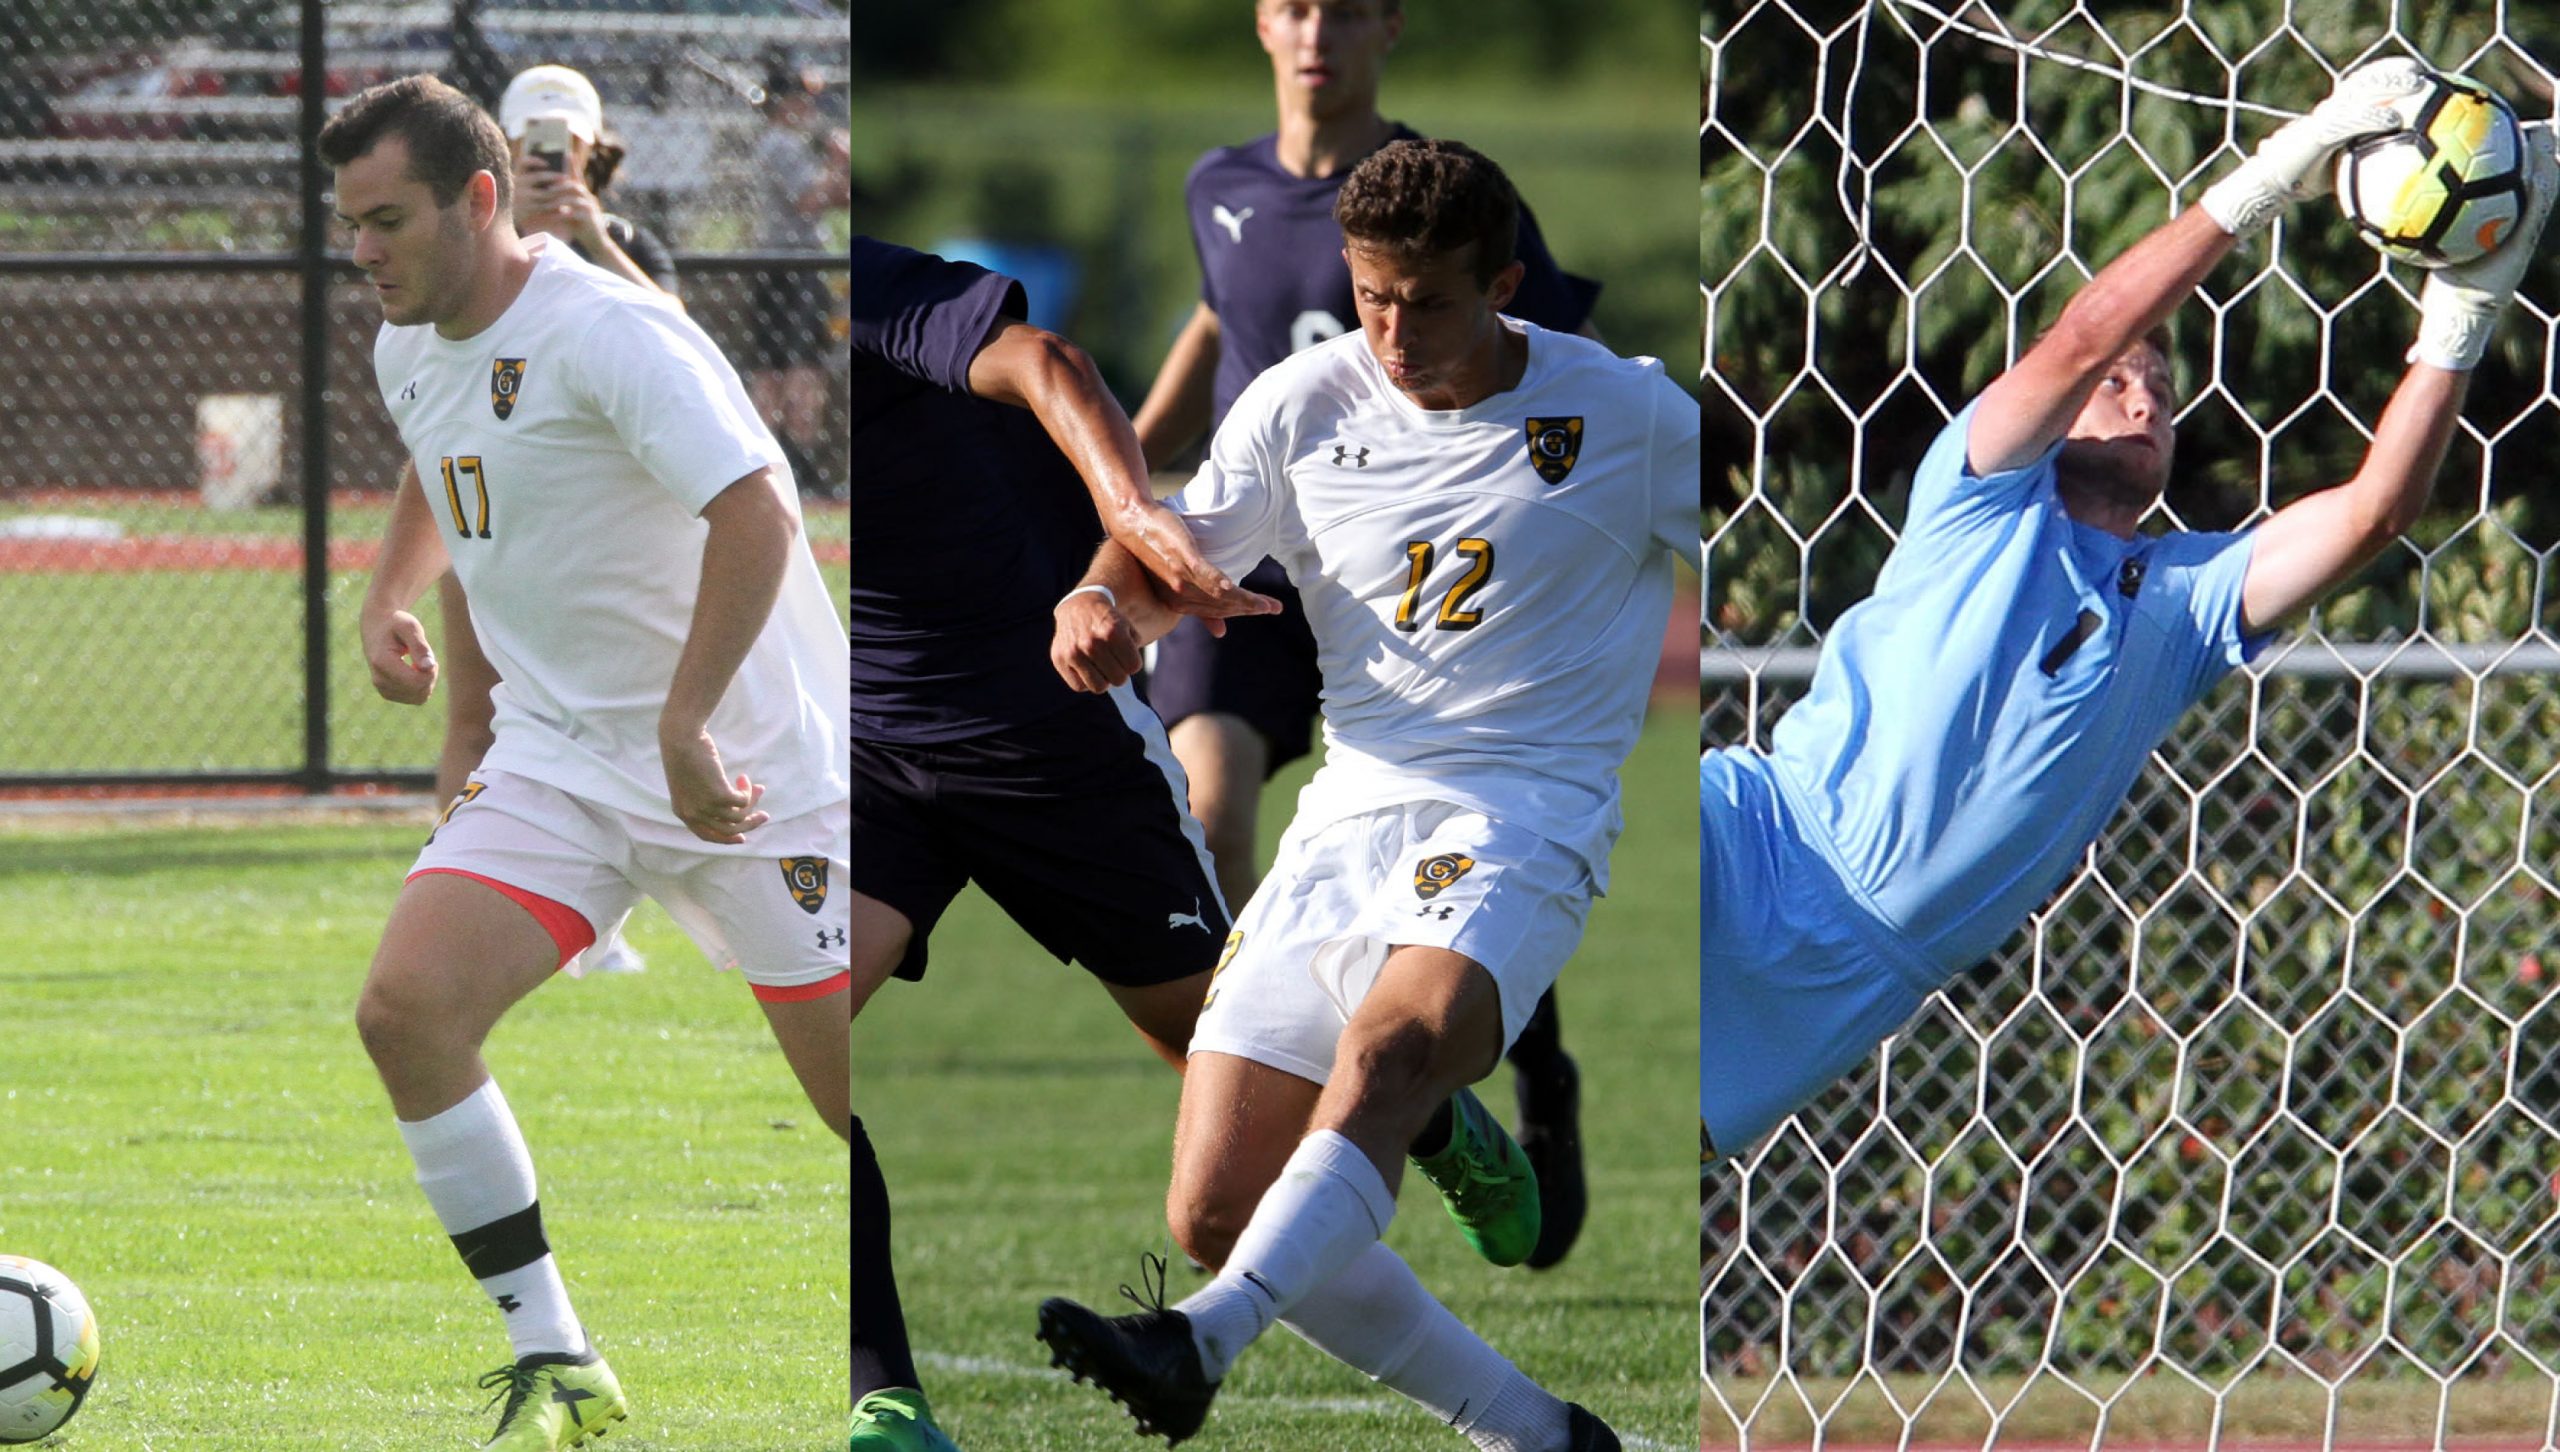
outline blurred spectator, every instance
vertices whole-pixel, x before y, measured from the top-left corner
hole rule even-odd
[[[827,209],[850,205],[850,143],[843,128],[821,128],[818,98],[824,84],[815,69],[779,61],[768,68],[763,105],[767,127],[752,151],[757,193],[757,247],[763,250],[833,252],[820,221]],[[823,365],[834,345],[829,326],[833,303],[819,272],[813,268],[768,268],[757,274],[751,298],[752,339],[747,382],[753,399],[777,437],[800,486],[811,491],[838,492],[847,481],[820,478],[806,450],[819,437],[826,394]]]
[[[599,94],[584,74],[565,66],[541,65],[522,71],[508,84],[498,108],[498,123],[507,137],[514,166],[514,221],[519,234],[547,233],[565,240],[582,258],[631,281],[673,295],[679,290],[672,251],[641,225],[606,211],[600,199],[626,152],[604,127]],[[527,146],[526,133],[537,119],[564,122],[568,137],[558,170]]]

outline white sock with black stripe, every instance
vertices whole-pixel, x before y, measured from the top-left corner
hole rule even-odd
[[[507,1103],[492,1078],[456,1106],[421,1122],[397,1121],[417,1169],[417,1179],[465,1264],[501,1311],[517,1358],[540,1353],[582,1353],[588,1344],[544,1235],[531,1158]]]

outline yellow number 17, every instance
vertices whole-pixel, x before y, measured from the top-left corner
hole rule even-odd
[[[458,533],[465,538],[473,537],[475,532],[470,521],[465,518],[462,492],[458,476],[468,475],[475,487],[477,497],[476,538],[487,539],[491,537],[491,509],[490,496],[480,456],[445,456],[441,461],[442,477]]]

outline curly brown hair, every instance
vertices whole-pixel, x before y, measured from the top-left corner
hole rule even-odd
[[[1400,140],[1383,147],[1360,163],[1341,186],[1334,214],[1349,244],[1411,262],[1473,246],[1472,269],[1477,286],[1483,287],[1515,259],[1518,211],[1516,192],[1498,165],[1462,143],[1445,140]]]
[[[494,120],[469,96],[432,75],[419,74],[371,87],[355,95],[319,132],[316,149],[325,164],[340,168],[372,151],[385,136],[398,136],[407,147],[409,176],[428,187],[438,208],[452,207],[475,171],[488,170],[495,180],[497,207],[502,218],[510,212],[512,185],[507,143]]]

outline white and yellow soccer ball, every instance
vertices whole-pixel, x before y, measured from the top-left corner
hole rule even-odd
[[[36,1443],[71,1420],[94,1383],[101,1356],[98,1324],[83,1295],[67,1277],[38,1261],[0,1254],[0,1444]]]
[[[2436,74],[2420,90],[2388,103],[2406,121],[2404,128],[2352,144],[2337,155],[2335,189],[2345,214],[2363,240],[2390,258],[2429,268],[2461,264],[2489,253],[2511,232],[2527,208],[2525,141],[2517,114],[2502,98],[2468,78]]]

